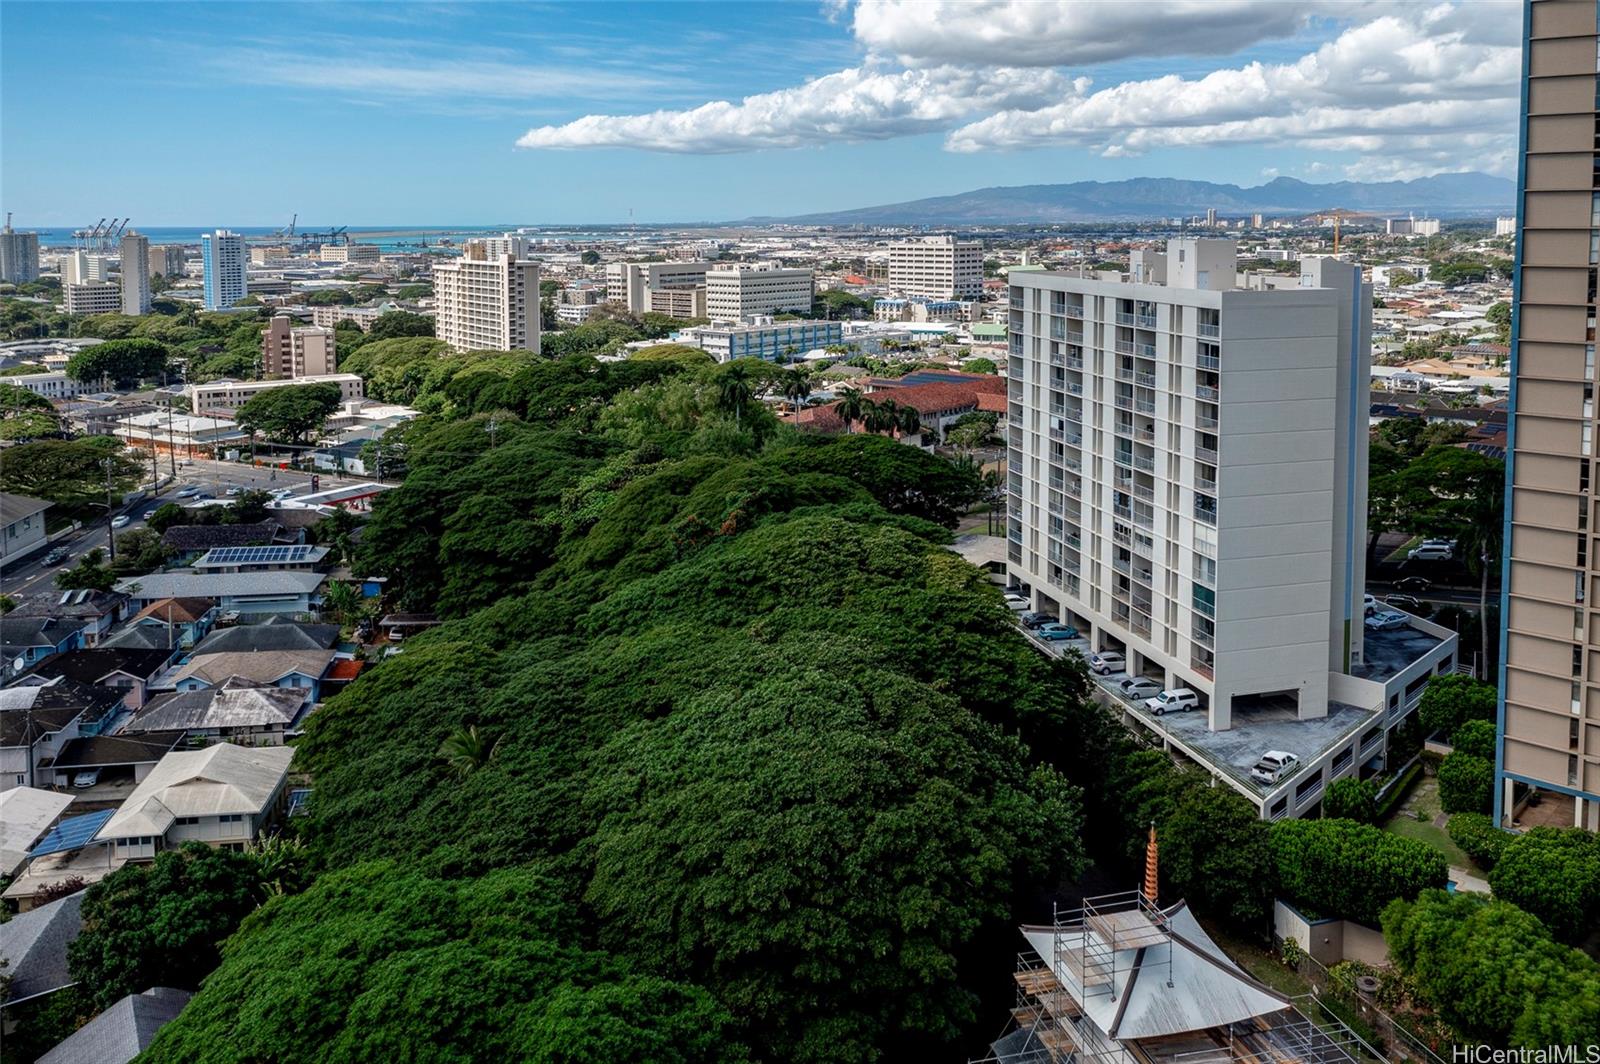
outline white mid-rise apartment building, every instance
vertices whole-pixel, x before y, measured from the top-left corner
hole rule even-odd
[[[706,294],[705,313],[713,322],[739,322],[784,312],[810,312],[814,299],[814,275],[810,268],[788,268],[766,264],[739,264],[715,268],[706,272]]]
[[[103,281],[64,284],[64,311],[69,314],[89,314],[116,313],[122,309],[122,293],[119,285]]]
[[[468,241],[461,257],[433,265],[436,336],[458,351],[481,350],[540,350],[540,311],[539,266],[536,262],[516,259],[508,254],[491,255],[482,241]]]
[[[518,260],[528,259],[535,244],[531,237],[516,233],[506,233],[501,236],[480,238],[481,242],[490,256],[509,255]]]
[[[1094,648],[1125,651],[1132,672],[1200,693],[1212,732],[1232,728],[1235,714],[1265,704],[1291,708],[1300,720],[1324,717],[1362,657],[1371,296],[1356,266],[1328,258],[1304,259],[1300,278],[1255,278],[1251,287],[1239,288],[1234,243],[1217,238],[1170,241],[1165,255],[1135,250],[1129,275],[1014,272],[1010,286],[1009,558],[1012,571],[1089,636]]]
[[[715,263],[700,261],[670,262],[611,263],[607,265],[607,292],[609,301],[625,303],[630,313],[641,314],[650,311],[649,293],[653,290],[691,289],[705,285],[708,271],[716,267]]]
[[[286,379],[251,381],[220,380],[188,385],[187,392],[193,414],[226,414],[238,409],[255,396],[272,389],[316,384],[330,384],[339,388],[341,404],[364,399],[364,384],[361,376],[350,373],[333,373],[323,375]]]
[[[983,246],[978,241],[960,241],[949,234],[892,243],[889,248],[889,285],[902,294],[943,300],[976,299],[982,295],[983,271]]]
[[[63,285],[105,282],[110,279],[112,258],[106,255],[96,254],[79,249],[67,253],[61,260],[61,277]]]
[[[263,335],[262,374],[273,377],[299,378],[313,376],[319,377],[336,373],[335,328],[316,325],[300,326],[287,314],[274,315]]]
[[[121,241],[121,310],[124,315],[138,316],[149,312],[151,301],[150,272],[150,246],[148,238],[136,232],[126,232]]]

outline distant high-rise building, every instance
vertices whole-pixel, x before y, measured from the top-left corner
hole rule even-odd
[[[118,285],[103,281],[70,282],[63,286],[64,298],[64,310],[69,314],[90,314],[117,313],[121,308],[121,291]]]
[[[262,373],[267,376],[293,378],[330,375],[336,372],[335,329],[316,325],[299,327],[287,313],[281,313],[274,316],[263,334],[263,354]]]
[[[468,241],[460,258],[433,264],[436,336],[458,351],[483,350],[540,350],[540,303],[538,262],[514,259],[510,254],[491,255],[482,241]]]
[[[8,222],[0,232],[0,282],[16,283],[20,284],[37,280],[39,276],[39,245],[38,234],[33,232],[16,232]]]
[[[1508,217],[1497,217],[1495,221],[1495,237],[1510,236],[1514,236],[1516,232],[1516,216],[1510,216]]]
[[[631,313],[639,314],[650,311],[650,293],[655,290],[683,290],[705,285],[707,271],[716,267],[715,263],[700,261],[655,263],[609,263],[606,268],[608,301],[623,303]]]
[[[798,311],[809,312],[814,300],[814,273],[808,268],[786,268],[764,264],[738,264],[715,268],[706,273],[706,315],[715,322],[738,322],[778,313]]]
[[[1257,212],[1252,215],[1251,220],[1251,227],[1257,229],[1262,228],[1264,219],[1262,213]]]
[[[904,295],[946,300],[979,298],[982,294],[983,274],[983,245],[977,241],[959,241],[950,234],[892,243],[889,247],[889,285]]]
[[[150,272],[150,245],[147,237],[134,231],[124,233],[121,243],[121,309],[123,314],[136,316],[149,313],[151,301]]]
[[[232,307],[247,294],[246,268],[247,256],[243,239],[239,234],[226,230],[219,229],[211,233],[202,234],[201,241],[203,269],[204,307],[209,310],[220,310]]]
[[[524,260],[528,259],[534,243],[531,237],[518,233],[507,233],[497,237],[488,237],[480,239],[490,257],[502,255],[510,255],[517,260]]]
[[[111,257],[79,249],[66,254],[61,260],[61,276],[63,285],[96,283],[108,281],[111,274]]]
[[[1536,0],[1527,9],[1521,142],[1524,147],[1514,225],[1520,223],[1510,360],[1512,381],[1508,428],[1505,554],[1502,605],[1499,732],[1494,813],[1502,827],[1519,821],[1530,798],[1542,796],[1541,823],[1553,820],[1600,830],[1600,634],[1600,546],[1597,495],[1595,319],[1599,310],[1592,249],[1600,239],[1600,220],[1591,207],[1590,175],[1600,164],[1592,129],[1600,117],[1595,57],[1600,34],[1595,3]]]
[[[185,248],[180,245],[152,245],[150,249],[149,268],[149,275],[152,280],[158,275],[169,281],[186,276],[186,263]]]
[[[344,262],[348,263],[365,262],[378,262],[381,257],[381,247],[375,244],[348,243],[336,245],[322,245],[319,250],[318,259],[324,262]]]
[[[1209,227],[1215,227],[1217,224],[1217,212],[1215,208],[1208,208],[1206,212],[1206,225]]]
[[[1417,218],[1413,216],[1406,218],[1385,219],[1386,235],[1434,236],[1440,232],[1441,225],[1439,219],[1427,218]]]

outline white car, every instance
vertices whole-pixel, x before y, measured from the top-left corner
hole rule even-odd
[[[73,778],[73,787],[81,789],[93,787],[98,783],[100,775],[100,769],[94,768],[79,772]]]
[[[1292,772],[1298,765],[1298,758],[1295,754],[1285,751],[1267,751],[1251,769],[1251,779],[1260,784],[1267,785],[1276,784]]]
[[[1408,619],[1405,614],[1389,610],[1375,613],[1365,619],[1364,624],[1365,628],[1372,631],[1392,630],[1404,627],[1408,624]]]
[[[1018,612],[1025,612],[1031,610],[1031,604],[1027,598],[1014,592],[1006,592],[1004,598],[1005,604],[1012,610]]]
[[[196,487],[187,487],[178,491],[175,496],[177,498],[190,498],[198,494],[200,489]]]
[[[116,528],[120,528],[124,527],[130,523],[129,515],[123,514],[113,518],[111,522],[111,527]]]
[[[1091,655],[1089,659],[1089,666],[1092,671],[1101,675],[1108,675],[1114,672],[1124,671],[1126,664],[1125,656],[1119,652],[1106,650]]]
[[[1365,615],[1370,616],[1378,605],[1378,601],[1376,597],[1370,593],[1363,596],[1363,606]]]
[[[1420,561],[1449,561],[1453,559],[1453,546],[1446,542],[1426,542],[1410,550],[1407,555],[1407,560]]]
[[[1160,694],[1145,701],[1146,708],[1156,715],[1161,716],[1168,712],[1185,712],[1199,707],[1199,697],[1196,692],[1185,688],[1163,690]]]

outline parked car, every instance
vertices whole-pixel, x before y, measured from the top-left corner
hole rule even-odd
[[[1427,612],[1428,608],[1423,601],[1413,596],[1401,594],[1388,595],[1384,602],[1398,610],[1402,610],[1420,616]]]
[[[80,789],[94,787],[99,781],[101,770],[97,768],[82,771],[76,774],[73,779],[73,786]]]
[[[181,499],[190,498],[199,494],[200,489],[196,487],[188,487],[179,490],[174,497]]]
[[[1432,583],[1429,579],[1418,576],[1409,576],[1394,582],[1393,586],[1396,591],[1414,594],[1426,592],[1431,588]]]
[[[54,565],[69,557],[70,553],[66,547],[59,546],[54,548],[45,556],[44,561],[45,565]]]
[[[1042,639],[1048,641],[1064,641],[1079,638],[1079,632],[1071,626],[1057,622],[1052,622],[1040,626],[1037,630],[1037,635]]]
[[[1370,616],[1376,610],[1378,601],[1374,595],[1370,594],[1364,594],[1364,616]]]
[[[1090,669],[1097,674],[1104,675],[1124,671],[1126,664],[1125,656],[1119,652],[1104,650],[1092,655],[1089,659]]]
[[[1444,543],[1431,543],[1426,542],[1410,550],[1407,555],[1407,559],[1413,561],[1451,561],[1454,555],[1453,547]]]
[[[1187,688],[1165,689],[1159,694],[1145,701],[1145,707],[1159,717],[1167,712],[1185,712],[1199,707],[1199,697],[1197,693]]]
[[[1023,613],[1018,620],[1027,628],[1036,629],[1043,625],[1058,622],[1058,617],[1044,612],[1032,611]]]
[[[1277,750],[1265,752],[1251,770],[1251,778],[1259,784],[1268,785],[1276,784],[1298,767],[1298,756],[1290,752]]]
[[[124,527],[130,523],[130,517],[125,514],[121,514],[114,517],[111,521],[111,528],[120,528]]]
[[[1378,631],[1396,629],[1407,626],[1408,619],[1405,614],[1393,611],[1381,611],[1365,619],[1364,624],[1367,630]]]
[[[1135,700],[1142,700],[1147,699],[1160,693],[1162,689],[1160,683],[1150,678],[1142,677],[1130,677],[1121,681],[1118,685],[1119,690],[1125,697]]]
[[[230,498],[242,494],[243,490],[240,486],[231,486],[223,493]]]
[[[1020,613],[1031,609],[1031,603],[1028,598],[1013,592],[1007,592],[1004,596],[1004,601],[1009,608]]]

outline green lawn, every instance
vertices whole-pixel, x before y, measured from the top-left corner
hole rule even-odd
[[[1423,774],[1415,784],[1410,794],[1401,804],[1393,816],[1383,825],[1385,830],[1422,842],[1444,854],[1450,864],[1480,874],[1475,864],[1450,838],[1445,830],[1434,826],[1434,820],[1442,811],[1439,801],[1437,779]],[[1417,814],[1418,820],[1407,815],[1407,809]]]
[[[1417,535],[1408,540],[1386,556],[1384,562],[1400,562],[1404,561],[1409,550],[1420,544],[1424,537]]]

